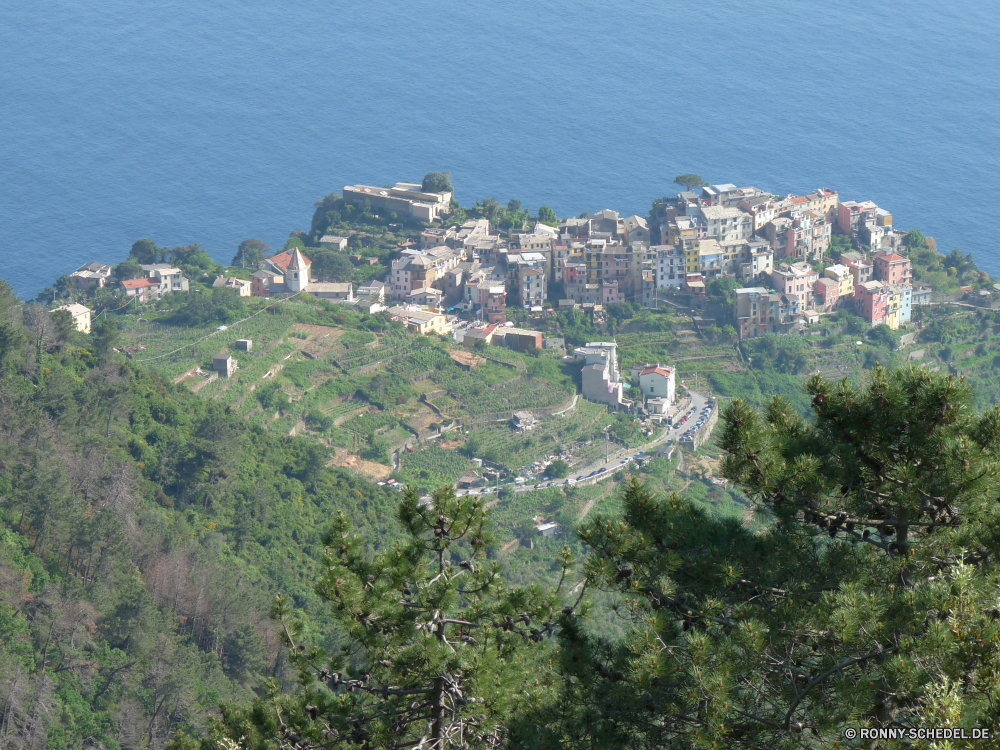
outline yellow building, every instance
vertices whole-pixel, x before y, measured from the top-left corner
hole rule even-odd
[[[408,328],[423,335],[433,334],[446,335],[452,331],[452,326],[445,315],[427,310],[414,310],[399,306],[395,306],[388,309],[390,316],[400,321]]]
[[[685,273],[698,273],[700,270],[700,257],[701,257],[699,245],[697,241],[683,244],[685,263]]]
[[[824,276],[835,280],[838,284],[838,297],[842,299],[847,298],[853,298],[855,280],[850,268],[844,265],[838,264],[827,267],[824,271]]]
[[[77,330],[86,334],[91,333],[91,310],[81,304],[73,303],[56,308],[52,311],[67,311],[72,317]]]
[[[895,330],[899,328],[900,324],[900,311],[901,295],[899,290],[890,288],[887,300],[887,312],[885,322],[891,329]]]

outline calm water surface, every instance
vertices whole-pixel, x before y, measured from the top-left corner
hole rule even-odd
[[[0,251],[7,260],[1,275],[26,297],[87,260],[120,261],[139,236],[170,246],[199,242],[219,260],[229,260],[241,240],[254,235],[279,247],[293,229],[308,228],[313,202],[351,182],[418,181],[427,170],[451,170],[460,200],[520,198],[530,209],[547,202],[562,216],[607,208],[645,214],[653,198],[676,192],[672,177],[691,170],[712,181],[750,184],[780,192],[835,187],[844,199],[872,199],[893,212],[897,226],[923,228],[945,251],[955,246],[974,253],[981,266],[1000,276],[994,219],[1000,187],[1000,16],[989,2],[819,3],[777,0],[765,5],[704,0],[661,3],[444,0],[436,2],[297,2],[149,0],[54,1],[44,4],[0,2]]]

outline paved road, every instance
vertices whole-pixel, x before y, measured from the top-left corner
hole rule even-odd
[[[699,414],[708,403],[708,399],[700,394],[691,392],[691,397],[682,401],[682,415],[694,409],[694,413],[685,424],[676,426],[664,431],[656,440],[653,446],[649,446],[644,450],[632,450],[612,458],[608,463],[602,461],[583,468],[573,466],[568,478],[539,483],[529,484],[513,488],[515,492],[526,492],[541,488],[555,487],[576,484],[594,484],[607,478],[626,467],[639,455],[648,452],[658,445],[668,440],[678,441],[683,434],[696,422]],[[471,494],[488,494],[495,493],[495,488],[490,488],[489,492],[479,491]],[[459,495],[467,493],[459,490]]]

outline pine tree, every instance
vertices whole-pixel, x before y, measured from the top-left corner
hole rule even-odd
[[[814,377],[806,388],[812,397],[812,418],[802,418],[780,397],[773,400],[763,414],[738,399],[724,411],[724,475],[741,485],[766,523],[757,533],[738,521],[716,519],[677,497],[658,499],[635,479],[626,487],[622,520],[593,519],[581,532],[593,553],[586,566],[591,584],[616,592],[632,631],[623,643],[602,643],[571,622],[560,632],[564,695],[521,722],[545,724],[535,746],[703,747],[829,747],[845,740],[844,729],[870,726],[903,728],[932,726],[998,727],[1000,619],[996,557],[1000,552],[999,471],[1000,409],[975,416],[969,383],[911,368],[890,372],[878,368],[858,387]]]
[[[228,708],[216,730],[216,742],[225,737],[243,747],[320,748],[349,747],[382,748],[492,748],[504,744],[506,719],[547,686],[537,662],[556,626],[555,596],[536,587],[512,588],[502,582],[499,563],[487,554],[492,540],[483,500],[456,496],[451,488],[441,488],[423,501],[412,487],[404,495],[398,513],[408,537],[379,553],[370,553],[342,516],[337,518],[326,538],[325,573],[317,588],[350,642],[332,654],[305,645],[302,627],[285,599],[279,598],[275,611],[304,689],[293,696],[281,696],[275,683],[269,696],[249,711]]]

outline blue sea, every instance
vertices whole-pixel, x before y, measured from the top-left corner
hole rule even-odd
[[[458,198],[468,204],[487,196],[553,206],[561,216],[608,208],[645,215],[653,198],[675,193],[674,175],[692,171],[711,181],[752,185],[784,193],[834,187],[844,199],[872,199],[891,211],[899,228],[919,227],[946,251],[956,246],[974,254],[980,266],[1000,276],[996,218],[1000,183],[1000,15],[994,2],[811,3],[795,0],[749,3],[713,0],[648,3],[538,0],[403,2],[195,0],[59,0],[37,3],[0,2],[0,275],[26,298],[86,261],[119,262],[140,236],[171,246],[198,242],[220,260],[230,260],[239,242],[253,235],[280,247],[293,229],[308,228],[313,202],[353,182],[419,181],[426,171],[451,170]]]

